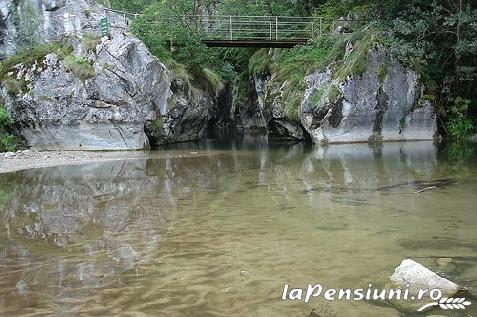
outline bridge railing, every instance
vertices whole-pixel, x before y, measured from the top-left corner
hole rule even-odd
[[[317,18],[292,17],[248,16],[212,16],[208,17],[200,16],[185,16],[184,19],[192,26],[202,33],[208,39],[243,40],[280,40],[293,38],[306,40],[314,37],[323,31],[323,18]]]

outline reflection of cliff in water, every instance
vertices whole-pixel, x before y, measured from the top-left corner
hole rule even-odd
[[[360,190],[371,192],[390,185],[401,184],[418,179],[434,179],[437,170],[436,149],[432,143],[392,143],[375,146],[364,144],[310,147],[302,143],[292,144],[280,144],[269,141],[244,138],[227,147],[204,143],[184,144],[170,152],[156,152],[166,157],[158,159],[142,159],[24,171],[8,175],[9,186],[14,192],[4,201],[0,216],[2,241],[0,247],[1,281],[18,292],[40,291],[42,287],[56,285],[59,293],[85,286],[93,288],[113,283],[118,274],[141,274],[140,265],[154,263],[161,255],[161,246],[176,223],[184,219],[206,216],[217,205],[227,205],[234,195],[243,196],[259,187],[268,188],[270,203],[285,209],[297,205],[312,209],[323,204],[325,199],[335,199],[334,193],[343,194],[342,203],[356,202],[356,198],[345,194]],[[13,300],[16,293],[3,294]]]

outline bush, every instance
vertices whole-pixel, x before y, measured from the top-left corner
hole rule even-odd
[[[467,116],[468,109],[471,103],[469,99],[458,97],[451,100],[451,105],[449,108],[449,118],[446,124],[446,128],[449,135],[457,139],[462,139],[466,138],[470,135],[476,130],[477,126],[475,122]]]
[[[17,148],[18,143],[17,138],[13,135],[9,134],[5,134],[7,135],[0,136],[0,152],[15,152]]]
[[[14,123],[14,121],[8,112],[0,106],[0,152],[12,152],[16,151],[17,146],[18,142],[17,138],[13,135],[9,134],[6,130]]]
[[[83,80],[89,79],[95,75],[95,71],[93,66],[85,59],[81,57],[76,57],[72,55],[70,55],[64,58],[64,62],[65,68],[77,77]]]
[[[0,108],[0,131],[5,129],[12,125],[14,122],[14,121],[11,116],[6,110],[1,107]]]
[[[446,126],[447,132],[448,130],[449,135],[457,139],[464,139],[471,135],[476,129],[477,126],[473,120],[469,118],[452,118],[447,122]]]

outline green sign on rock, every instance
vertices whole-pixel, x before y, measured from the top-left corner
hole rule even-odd
[[[109,36],[109,22],[107,17],[105,17],[100,20],[100,25],[101,29],[102,37]]]

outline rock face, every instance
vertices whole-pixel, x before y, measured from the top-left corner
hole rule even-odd
[[[363,75],[353,75],[343,79],[335,78],[334,70],[330,68],[325,71],[315,71],[305,78],[306,88],[298,111],[300,120],[292,120],[284,113],[288,102],[282,98],[286,83],[278,83],[274,78],[274,74],[255,76],[254,79],[257,96],[255,103],[250,102],[248,113],[254,113],[252,122],[259,122],[273,135],[290,137],[303,140],[309,137],[316,144],[360,142],[422,140],[432,140],[439,137],[437,129],[435,110],[429,101],[422,99],[424,88],[417,74],[393,59],[385,49],[374,48],[368,54],[367,67]],[[237,115],[248,123],[246,112],[241,111]]]
[[[76,61],[87,61],[85,66],[78,65],[75,67],[90,67],[94,72],[89,79],[79,78],[57,54],[52,53],[30,67],[17,66],[15,79],[27,82],[26,90],[15,95],[4,90],[6,107],[20,126],[22,135],[34,149],[50,150],[54,149],[71,150],[125,150],[149,148],[149,143],[144,128],[146,118],[152,118],[167,110],[167,98],[171,94],[169,76],[165,67],[150,55],[143,43],[136,39],[119,33],[117,36],[98,45],[95,52],[87,52],[80,39],[72,40],[75,50],[72,58]]]
[[[344,82],[333,80],[331,72],[319,72],[312,74],[306,78],[308,88],[301,106],[301,122],[315,143],[328,143],[382,141],[431,140],[437,137],[437,128],[435,111],[430,103],[421,99],[422,87],[417,74],[395,61],[383,50],[372,50],[368,56],[367,68],[363,76],[354,76]]]
[[[22,41],[16,36],[22,28],[28,13],[38,16],[38,31],[31,36],[40,38],[43,43],[61,39],[68,35],[68,44],[61,44],[72,49],[66,53],[54,51],[31,63],[15,65],[1,84],[1,92],[6,108],[13,116],[23,137],[32,148],[40,150],[131,150],[148,148],[152,144],[160,144],[196,140],[204,134],[208,122],[217,108],[216,92],[208,88],[200,89],[192,86],[188,79],[178,79],[159,61],[153,57],[143,43],[126,32],[127,19],[112,12],[106,12],[104,8],[89,0],[64,1],[28,0],[21,4],[11,1],[1,7],[3,25],[0,51],[9,56],[21,47]],[[111,25],[110,39],[98,37],[100,20],[106,14]],[[11,18],[14,11],[19,13],[19,20]]]
[[[268,74],[258,74],[252,77],[252,85],[254,89],[251,96],[248,97],[246,101],[237,105],[233,114],[237,127],[247,130],[264,130],[270,137],[282,137],[301,140],[305,140],[307,136],[306,132],[299,122],[287,119],[284,110],[284,102],[282,96],[283,86],[277,87],[271,84],[273,78]]]
[[[113,36],[122,31],[127,27],[128,22],[123,16],[107,11],[93,0],[26,0],[22,1],[14,0],[2,0],[0,3],[0,59],[6,56],[14,54],[26,44],[33,42],[44,43],[59,39],[67,35],[80,35],[86,32],[93,32],[99,35],[100,31],[98,27],[100,19],[106,16],[111,24],[110,32]]]

